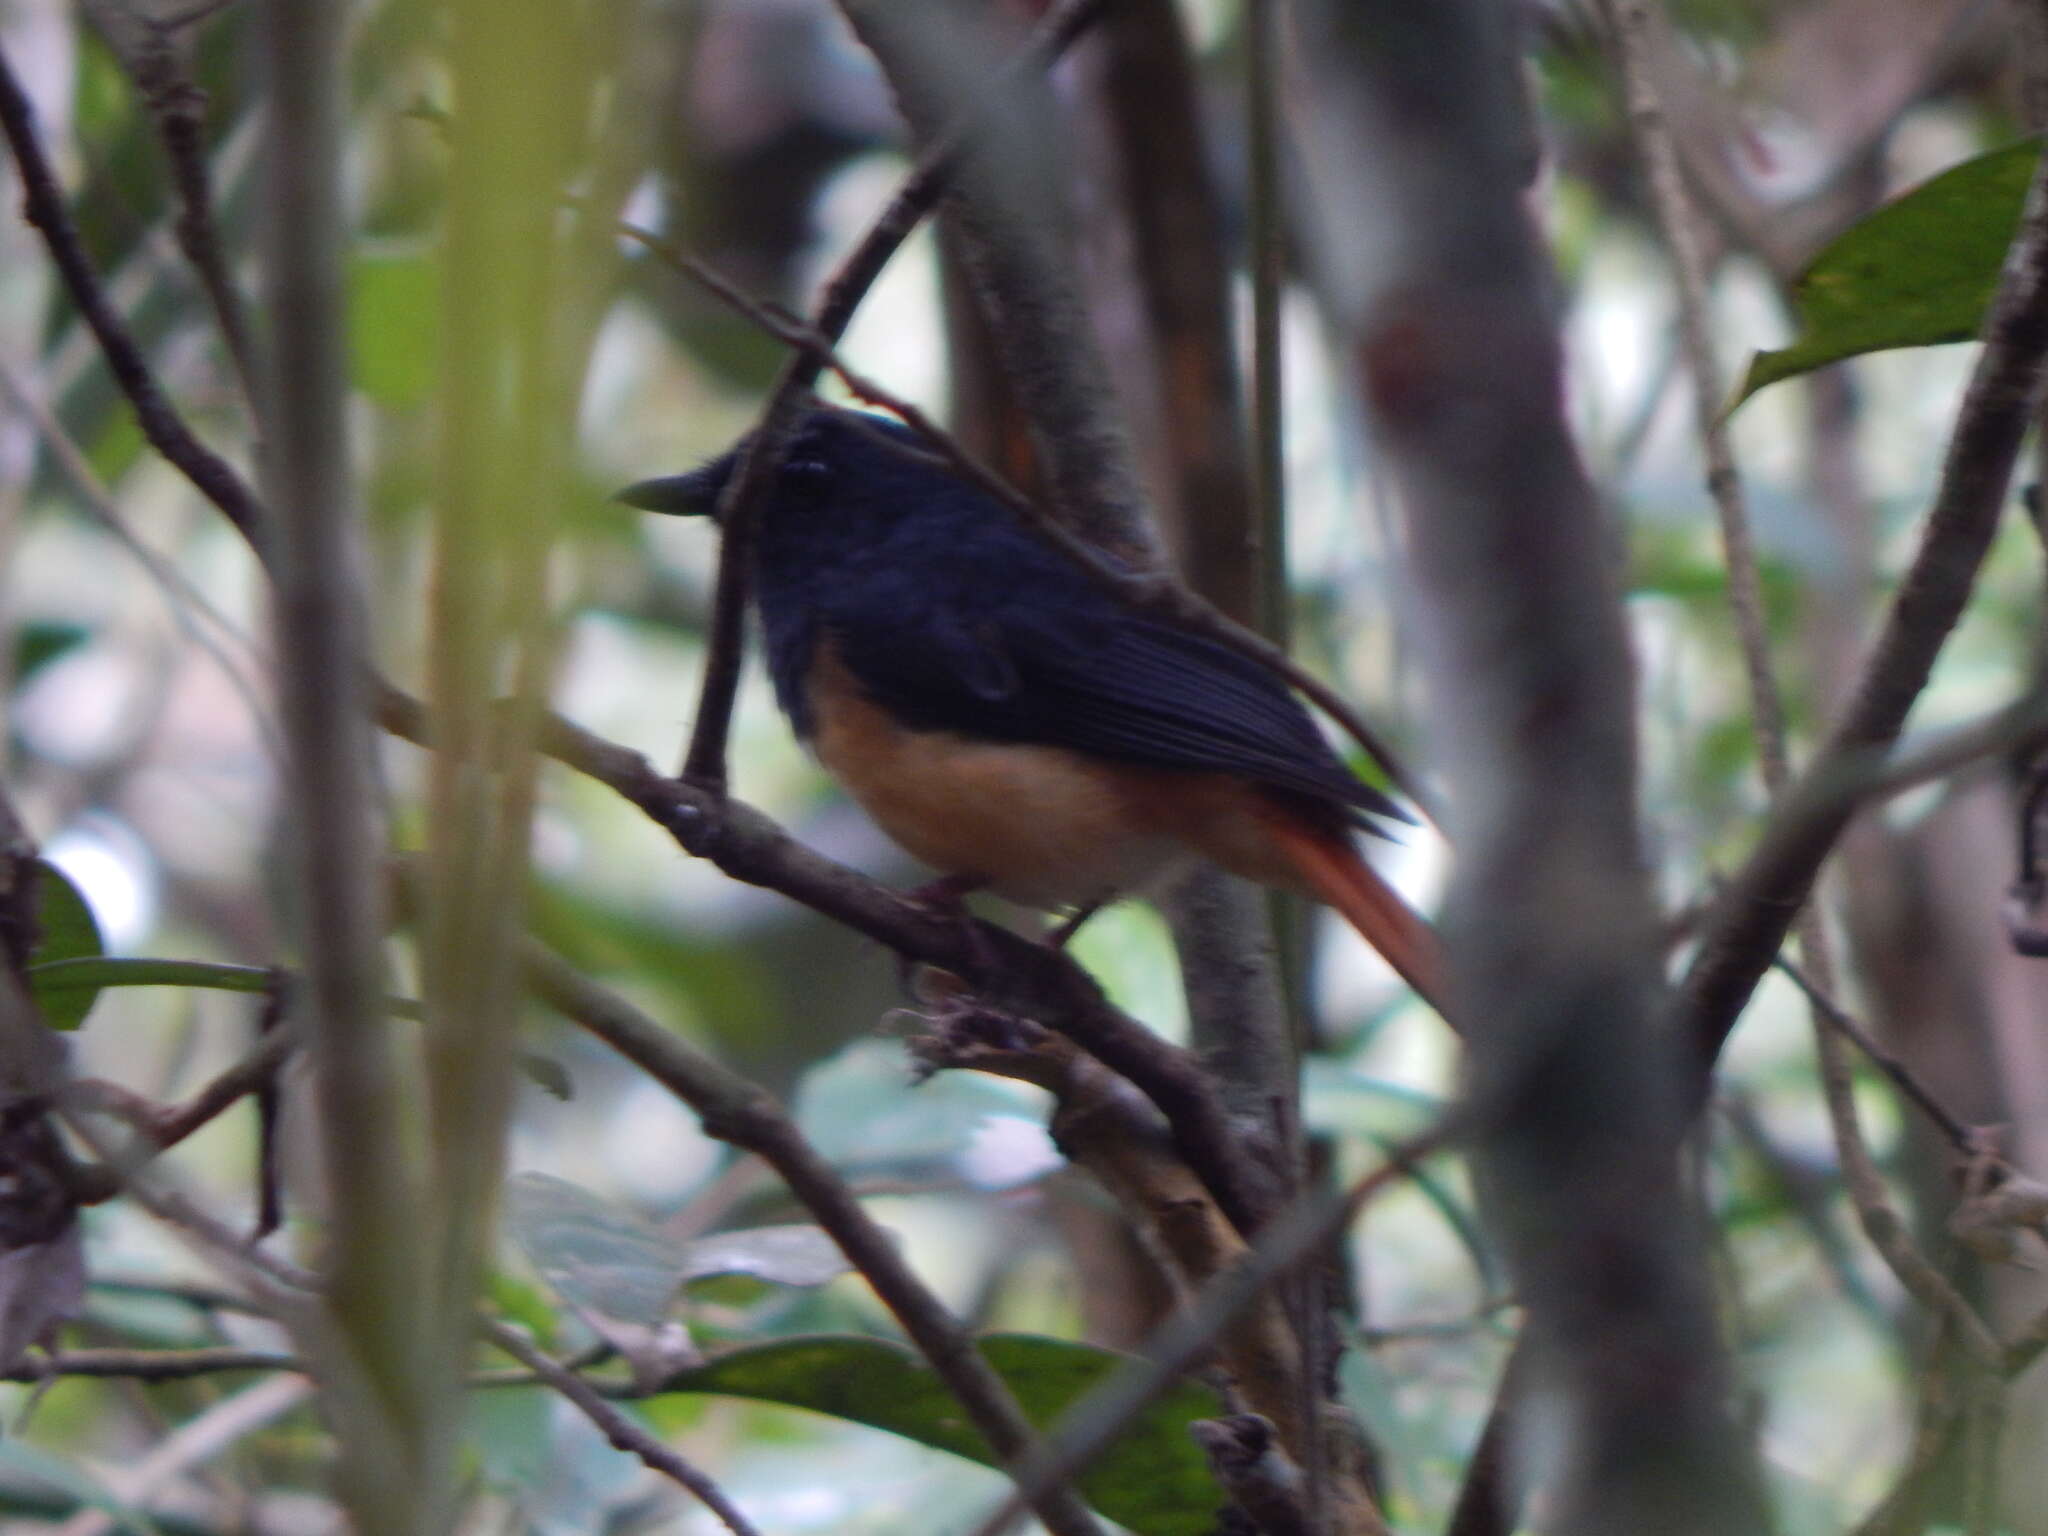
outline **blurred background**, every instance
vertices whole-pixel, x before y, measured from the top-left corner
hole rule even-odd
[[[8,187],[0,237],[0,601],[7,780],[36,837],[89,901],[111,953],[267,965],[289,957],[281,915],[277,728],[264,585],[238,536],[148,449]],[[540,781],[530,921],[573,962],[785,1097],[951,1303],[983,1325],[1130,1346],[1167,1300],[1104,1200],[1060,1162],[1031,1089],[958,1073],[914,1085],[901,1044],[909,1003],[883,950],[690,859],[607,789],[551,766]],[[1651,228],[1610,65],[1577,5],[1527,3],[1544,163],[1529,198],[1555,252],[1572,413],[1609,510],[1639,651],[1645,813],[1661,895],[1681,917],[1751,843],[1764,807],[1676,330],[1672,275]],[[1669,42],[1670,108],[1713,220],[1716,329],[1727,376],[1791,334],[1785,286],[1825,239],[1891,195],[2029,130],[2002,7],[1963,0],[1687,0]],[[571,7],[597,90],[571,211],[607,211],[703,259],[755,297],[802,310],[908,169],[889,92],[827,0],[610,0]],[[597,224],[561,290],[581,363],[571,495],[544,509],[559,711],[672,769],[690,725],[716,530],[637,514],[607,500],[626,481],[693,466],[746,430],[784,353],[648,249]],[[1726,1319],[1788,1532],[1842,1530],[1886,1489],[1909,1445],[1920,1320],[1859,1236],[1841,1191],[1797,994],[1774,977],[1734,1038],[1697,1168],[1714,1216]],[[91,252],[172,395],[211,444],[246,466],[257,453],[243,381],[177,243],[163,147],[123,46],[138,16],[167,21],[199,87],[224,244],[251,294],[263,137],[250,8],[0,2],[0,42],[29,87]],[[2048,973],[2011,953],[1996,915],[2014,864],[2011,766],[1994,760],[1864,817],[1838,859],[1827,910],[1850,945],[1853,1006],[1969,1122],[1999,1125],[2016,1162],[2048,1169]],[[447,171],[445,40],[432,6],[392,0],[355,6],[348,158],[350,426],[369,545],[377,657],[403,683],[420,677]],[[1970,348],[1887,353],[1766,390],[1735,415],[1794,730],[1808,741],[1850,672],[1936,477]],[[1356,1333],[1345,1389],[1398,1470],[1390,1510],[1403,1531],[1438,1527],[1479,1427],[1514,1317],[1455,1165],[1377,1202],[1350,1240]],[[1326,337],[1312,271],[1295,261],[1285,295],[1285,465],[1294,652],[1425,763],[1429,701],[1413,689],[1392,516]],[[678,1238],[799,1216],[764,1170],[703,1138],[688,1112],[597,1044],[535,1011],[522,1040],[553,1067],[518,1087],[509,1170],[567,1180]],[[897,1438],[788,1409],[673,1395],[643,1406],[772,1531],[945,1530],[990,1497],[994,1475]],[[1347,932],[1314,943],[1306,1117],[1347,1169],[1426,1120],[1454,1084],[1449,1035]],[[574,1532],[713,1528],[557,1401],[526,1389],[479,1395],[466,1529]],[[242,1380],[0,1387],[0,1522],[34,1530],[77,1505],[39,1457],[116,1492],[136,1460]],[[991,366],[937,237],[916,234],[863,305],[842,352],[893,392],[973,434]],[[207,1304],[203,1260],[120,1201],[86,1214],[94,1286],[82,1341],[179,1345],[270,1340],[269,1327]],[[1129,282],[1128,171],[1105,145],[1109,70],[1091,39],[1055,72],[1090,309],[1115,367],[1140,378],[1155,342]],[[80,1071],[175,1100],[247,1047],[255,998],[140,986],[106,992],[75,1040]],[[330,1531],[323,1439],[309,1409],[289,1403],[164,1493],[162,1530]],[[1970,719],[2025,687],[2043,623],[2040,541],[2012,518],[1913,727]],[[751,666],[736,721],[735,791],[832,856],[899,885],[922,878],[802,756]],[[1243,18],[1234,0],[1180,0],[1234,302],[1247,314]],[[888,1328],[862,1284],[720,1282],[691,1287],[681,1313],[701,1343]],[[1150,909],[1129,905],[1092,921],[1075,950],[1124,1007],[1170,1035],[1186,1027],[1170,946]],[[1873,1080],[1865,1120],[1937,1247],[1951,1192],[1940,1152]],[[239,1222],[253,1214],[254,1113],[229,1114],[172,1155],[178,1174]],[[505,1233],[494,1284],[576,1344],[582,1324],[556,1305],[519,1231]],[[399,846],[421,834],[421,755],[388,743],[381,766]],[[2048,1508],[2036,1405],[2015,1403],[2012,1507]],[[1442,882],[1443,851],[1421,832],[1376,855],[1426,905]],[[2038,1275],[2009,1268],[1974,1282],[2004,1317],[2040,1305]],[[304,1121],[286,1114],[286,1189],[300,1206],[318,1196]],[[1143,460],[1158,467],[1160,401],[1129,399]]]

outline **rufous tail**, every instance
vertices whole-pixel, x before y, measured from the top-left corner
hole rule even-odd
[[[1341,914],[1410,987],[1448,1020],[1441,943],[1432,927],[1408,906],[1345,839],[1277,815],[1266,820],[1274,840],[1307,888],[1320,900]]]

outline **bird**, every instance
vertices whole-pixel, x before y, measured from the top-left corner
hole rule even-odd
[[[1307,895],[1338,911],[1414,990],[1441,1009],[1442,969],[1435,932],[1363,859],[1353,837],[1416,818],[1344,765],[1282,677],[1266,665],[1187,623],[1138,606],[1025,523],[1002,501],[930,454],[907,426],[875,414],[822,403],[807,406],[777,466],[755,530],[752,586],[774,693],[795,734],[892,840],[943,877],[932,890],[953,898],[982,889],[1029,907],[1084,916],[1110,900],[1156,892],[1198,858],[1265,886]],[[695,470],[630,484],[615,499],[646,512],[712,517],[748,446],[747,438]]]

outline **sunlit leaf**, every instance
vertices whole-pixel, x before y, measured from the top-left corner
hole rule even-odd
[[[546,1283],[632,1364],[639,1378],[663,1378],[692,1355],[687,1339],[669,1315],[687,1269],[684,1249],[635,1212],[570,1182],[539,1173],[522,1173],[507,1181],[505,1209],[508,1229]]]
[[[712,1276],[744,1275],[786,1286],[807,1287],[822,1285],[851,1268],[840,1249],[820,1228],[806,1224],[787,1224],[742,1229],[720,1233],[692,1242],[685,1253],[684,1278],[689,1281]]]
[[[891,1342],[867,1337],[792,1339],[730,1353],[669,1379],[673,1389],[739,1396],[799,1407],[896,1433],[924,1444],[993,1465],[995,1459],[944,1386],[912,1350]],[[1222,1401],[1205,1387],[1183,1384],[1170,1389],[1079,1479],[1083,1493],[1102,1514],[1142,1536],[1208,1536],[1224,1497],[1188,1431],[1189,1423],[1224,1412]],[[1006,1381],[1033,1422],[1044,1426],[1128,1360],[1112,1352],[1056,1339],[1023,1335],[990,1335],[979,1341],[984,1355]]]
[[[1974,158],[1938,176],[1864,218],[1826,247],[1794,286],[1802,333],[1790,347],[1756,354],[1736,398],[1736,405],[1767,385],[1849,357],[1882,350],[1970,340],[1976,336],[2017,223],[2024,194],[2040,155],[2040,142],[2032,139]]]
[[[81,986],[63,984],[46,987],[41,978],[47,967],[64,962],[96,959],[104,954],[104,941],[90,907],[72,882],[55,866],[45,861],[39,863],[37,915],[41,935],[29,967],[29,986],[46,1022],[56,1030],[74,1030],[85,1020],[103,983]]]

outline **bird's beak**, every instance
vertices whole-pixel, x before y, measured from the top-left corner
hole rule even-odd
[[[725,458],[690,473],[639,481],[615,493],[613,500],[641,510],[672,515],[713,516],[730,467]]]

